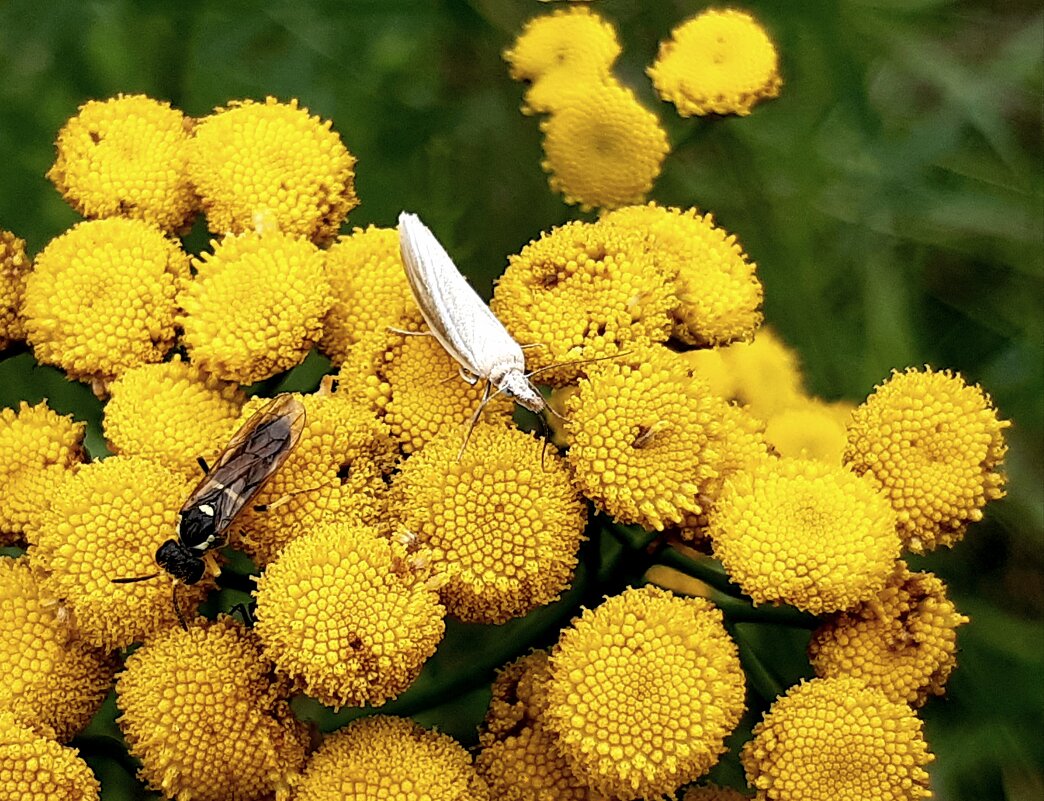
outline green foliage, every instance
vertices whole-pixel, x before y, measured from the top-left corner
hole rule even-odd
[[[656,99],[643,73],[662,37],[703,3],[603,1],[597,9],[617,23],[626,48],[616,73],[662,116],[675,146],[653,196],[660,202],[709,209],[757,261],[766,290],[766,318],[802,355],[810,390],[828,398],[861,399],[894,368],[924,364],[952,368],[984,386],[1015,425],[1010,431],[1010,493],[956,550],[914,561],[950,581],[957,606],[973,620],[960,630],[961,658],[946,699],[932,700],[925,709],[937,798],[1038,798],[1044,791],[1044,751],[1041,747],[1044,502],[1044,272],[1040,135],[1041,15],[1029,1],[994,4],[932,0],[747,2],[778,42],[785,82],[781,99],[756,107],[750,118],[685,121]],[[358,161],[359,206],[349,223],[391,225],[401,208],[420,212],[486,296],[507,258],[542,230],[579,215],[550,193],[542,171],[538,121],[518,113],[522,87],[509,79],[500,55],[526,18],[547,9],[541,3],[500,0],[313,0],[259,4],[205,0],[42,4],[12,0],[0,5],[0,225],[25,238],[33,254],[77,219],[45,178],[59,127],[84,100],[140,91],[165,99],[194,116],[240,97],[296,97],[313,112],[331,120]],[[456,626],[413,690],[390,706],[469,741],[484,710],[492,667],[505,661],[504,641],[539,642],[548,620],[568,618],[579,602],[596,603],[584,584],[620,555],[591,552],[575,591],[558,605],[502,627]],[[0,354],[0,405],[50,398],[51,406],[90,423],[90,452],[101,455],[100,404],[89,391],[24,353]],[[118,746],[112,701],[78,743],[99,774],[107,800],[143,797]],[[782,637],[742,623],[735,632],[765,686],[801,676],[801,630]],[[314,385],[326,365],[318,358],[288,377],[280,389]],[[304,704],[300,711],[327,729],[346,719]],[[734,758],[717,769],[724,781],[740,778]],[[207,240],[198,230],[190,241],[198,250]]]

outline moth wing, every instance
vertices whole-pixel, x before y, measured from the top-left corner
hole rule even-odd
[[[283,464],[297,445],[305,425],[305,410],[299,399],[287,394],[278,396],[256,412],[233,436],[210,470],[189,495],[181,509],[182,513],[205,502],[214,508],[215,529],[220,532],[227,527]]]
[[[434,235],[414,214],[402,213],[399,219],[400,242],[403,261],[407,277],[423,316],[433,334],[454,359],[474,375],[488,377],[492,364],[516,358],[520,366],[524,361],[521,349],[485,303],[465,279]]]

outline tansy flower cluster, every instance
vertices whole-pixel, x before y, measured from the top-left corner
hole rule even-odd
[[[857,407],[808,395],[795,353],[762,324],[763,287],[741,242],[706,211],[644,203],[669,148],[661,125],[612,74],[621,48],[613,26],[583,5],[532,19],[505,54],[513,77],[530,82],[524,108],[541,114],[550,184],[573,204],[606,211],[596,222],[572,221],[541,233],[508,259],[490,307],[524,351],[530,379],[547,391],[556,438],[545,443],[502,392],[488,399],[426,327],[403,270],[398,231],[377,225],[339,233],[355,204],[354,159],[330,124],[292,102],[236,100],[200,119],[141,95],[87,102],[59,133],[51,181],[84,218],[30,259],[14,234],[0,234],[0,347],[25,339],[37,359],[89,384],[105,404],[101,428],[108,453],[85,458],[85,424],[41,404],[0,411],[0,542],[26,552],[0,561],[0,798],[98,798],[98,783],[71,745],[113,687],[120,729],[143,783],[171,800],[631,801],[666,797],[718,801],[746,797],[707,776],[729,747],[737,747],[751,792],[764,801],[841,798],[906,801],[927,797],[930,753],[914,710],[943,691],[955,664],[961,615],[937,576],[908,569],[901,555],[953,545],[1003,491],[1004,422],[983,390],[946,370],[897,371]],[[677,27],[648,71],[660,93],[684,114],[742,113],[780,89],[775,48],[750,16],[713,9]],[[488,682],[499,668],[475,757],[452,737],[392,714]],[[779,688],[737,623],[780,620],[810,629],[808,682]],[[535,635],[500,637],[497,664],[467,652],[467,676],[429,663],[449,629],[458,645],[477,624],[506,624],[529,613]],[[280,398],[293,419],[267,411],[286,374],[316,350],[329,358],[330,374]],[[176,582],[156,555],[173,543],[203,577]],[[211,517],[215,538],[198,546],[178,538],[191,513]],[[744,746],[732,739],[752,696],[766,712]],[[322,721],[352,722],[322,736],[307,725],[310,700],[334,709]],[[214,240],[190,254],[179,237],[200,214]],[[428,695],[410,691],[421,674]],[[221,500],[200,502],[200,486]]]

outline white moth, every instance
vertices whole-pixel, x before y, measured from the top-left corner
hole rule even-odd
[[[526,375],[523,350],[465,279],[434,235],[416,215],[403,212],[399,217],[398,227],[401,253],[407,276],[417,303],[432,334],[459,365],[461,376],[472,384],[481,379],[486,380],[486,390],[475,420],[488,399],[490,385],[537,414],[547,407],[545,401]]]

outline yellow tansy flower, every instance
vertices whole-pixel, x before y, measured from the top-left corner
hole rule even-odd
[[[679,361],[652,349],[588,367],[589,376],[579,382],[579,392],[567,401],[567,430],[572,444],[568,453],[578,487],[599,507],[622,523],[637,523],[653,531],[675,526],[704,511],[699,495],[718,476],[716,447],[727,404],[709,393],[706,385],[691,376]]]
[[[499,623],[556,600],[571,581],[586,520],[586,508],[573,486],[564,460],[555,453],[542,455],[542,441],[520,430],[491,423],[476,427],[463,454],[459,454],[464,431],[452,429],[434,439],[406,461],[393,487],[394,508],[399,510],[399,523],[430,550],[434,564],[444,568],[450,577],[440,593],[449,613],[464,621]]]
[[[736,647],[724,629],[721,612],[703,598],[681,598],[654,587],[626,590],[593,610],[586,610],[562,635],[551,656],[551,679],[548,685],[547,725],[557,735],[559,746],[577,777],[598,791],[619,798],[654,797],[675,792],[682,785],[704,774],[726,749],[724,741],[738,723],[744,708],[744,678]]]
[[[154,461],[138,457],[118,456],[85,465],[54,488],[49,509],[41,515],[30,542],[29,554],[33,564],[45,571],[44,588],[54,597],[63,599],[73,612],[76,628],[87,643],[106,649],[125,647],[177,622],[170,580],[165,574],[153,580],[127,584],[113,584],[112,579],[147,575],[159,571],[154,556],[161,543],[176,536],[179,511],[192,485],[181,475]],[[186,616],[200,603],[210,581],[177,588],[177,602]]]
[[[123,714],[118,720],[132,755],[141,761],[140,778],[169,798],[184,798],[196,801],[262,801],[276,795],[286,798],[290,776],[297,774],[304,762],[308,738],[307,727],[295,720],[285,699],[287,685],[273,678],[272,664],[262,656],[256,635],[226,616],[213,623],[192,626],[187,632],[177,628],[154,637],[129,657],[117,683],[117,703]]]
[[[354,190],[354,160],[329,122],[312,115],[294,99],[284,104],[269,96],[263,104],[252,100],[234,101],[198,122],[189,146],[189,172],[207,217],[208,228],[215,233],[239,233],[272,228],[288,235],[306,237],[321,243],[334,237],[348,212],[359,203]]]
[[[775,701],[763,720],[754,727],[754,738],[744,746],[741,756],[749,784],[757,790],[756,801],[848,801],[912,801],[930,797],[929,776],[923,767],[933,759],[922,736],[922,724],[908,706],[888,700],[883,693],[850,676],[801,682]]]
[[[96,218],[119,216],[141,219],[168,232],[186,231],[196,210],[196,198],[187,174],[187,145],[192,121],[166,102],[152,99],[144,95],[121,95],[102,101],[90,101],[80,106],[78,113],[69,119],[58,134],[56,160],[47,175],[66,200],[85,217]]]
[[[546,685],[551,677],[547,651],[537,651],[512,663],[500,671],[492,687],[492,698],[480,738],[481,750],[476,759],[476,768],[488,783],[495,797],[504,801],[600,801],[606,797],[589,788],[574,775],[565,758],[557,749],[555,735],[545,727],[543,718],[547,705]]]
[[[885,588],[874,597],[849,610],[832,616],[814,633],[809,646],[810,660],[819,677],[853,676],[884,692],[891,701],[921,706],[931,694],[942,695],[947,680],[956,663],[956,627],[970,620],[958,612],[947,596],[944,584],[931,573],[911,573],[901,561]]]
[[[553,69],[534,79],[525,91],[521,110],[524,114],[553,113],[583,102],[581,95],[589,93],[601,87],[620,89],[620,84],[605,67],[597,63],[588,63],[575,69],[565,68]]]
[[[355,721],[326,738],[318,750],[311,756],[303,773],[295,784],[293,801],[491,801],[492,797],[485,783],[476,773],[467,750],[446,734],[425,729],[409,719],[379,715]]]
[[[559,9],[550,14],[531,18],[511,46],[503,55],[510,67],[511,77],[517,80],[534,80],[551,72],[561,70],[582,70],[594,65],[608,72],[621,50],[614,26],[586,7],[567,8]]]
[[[528,345],[526,359],[528,368],[539,371],[539,381],[557,386],[574,383],[590,366],[575,362],[611,356],[654,342],[667,340],[670,329],[669,311],[677,305],[672,272],[646,245],[645,235],[600,223],[571,222],[546,233],[509,258],[509,265],[498,281],[490,307],[518,342]]]
[[[347,523],[327,523],[289,543],[259,579],[257,592],[256,629],[265,647],[265,654],[306,693],[332,707],[378,705],[402,692],[414,681],[424,662],[433,654],[444,632],[443,610],[429,575],[430,556],[422,552],[410,555],[402,544],[379,537],[375,529]]]
[[[0,801],[97,801],[100,797],[100,786],[87,764],[80,758],[76,749],[64,746],[24,725],[8,712],[0,711]]]
[[[390,527],[390,521],[385,520],[385,477],[392,469],[398,457],[398,450],[385,425],[376,419],[371,411],[343,394],[321,391],[317,394],[298,396],[305,409],[305,425],[296,449],[256,497],[252,504],[270,507],[262,511],[246,508],[234,524],[235,542],[251,555],[261,567],[272,561],[287,543],[323,522],[338,520]],[[256,398],[242,412],[239,423],[245,423],[268,399]]]
[[[74,378],[111,379],[132,366],[161,360],[175,342],[176,293],[189,277],[189,259],[177,244],[143,221],[116,217],[82,222],[51,241],[37,257],[26,284],[24,308],[28,338],[39,361],[59,366]]]
[[[112,683],[116,663],[108,653],[91,647],[77,639],[74,624],[65,617],[58,602],[44,591],[37,575],[25,557],[17,559],[0,558],[0,668],[5,679],[0,685],[0,709],[13,713],[20,722],[65,743],[82,730],[100,706]]]
[[[248,385],[297,365],[322,334],[322,321],[332,302],[322,252],[305,239],[271,232],[228,236],[213,244],[214,250],[192,261],[197,274],[177,299],[183,310],[184,341],[193,362],[220,378]]]
[[[390,327],[406,330],[416,313],[416,307],[401,258],[398,229],[369,226],[365,229],[355,229],[350,236],[343,236],[325,252],[327,271],[334,301],[324,320],[324,328],[320,348],[336,364],[341,364],[347,356],[350,348],[365,335],[374,332],[382,334]]]
[[[31,261],[26,254],[24,240],[5,230],[0,230],[0,350],[5,349],[11,342],[24,340],[26,336],[25,323],[23,313],[23,300],[27,278],[32,266]]]
[[[714,225],[712,214],[700,214],[694,207],[684,211],[676,208],[666,208],[652,204],[617,209],[603,218],[605,223],[643,232],[649,237],[647,247],[656,251],[661,259],[672,263],[679,303],[672,311],[672,336],[686,343],[713,346],[752,338],[761,321],[762,287],[756,275],[756,265],[750,262],[733,235]]]
[[[718,350],[726,368],[732,375],[732,390],[728,397],[749,408],[752,413],[765,421],[791,406],[800,405],[806,397],[803,387],[803,378],[797,353],[782,341],[775,332],[766,327],[761,327],[752,341],[734,343]]]
[[[23,400],[17,409],[0,409],[0,484],[4,489],[0,494],[0,545],[20,544],[34,519],[49,506],[49,493],[57,476],[68,471],[84,459],[82,443],[86,425],[52,411],[44,401],[32,407]]]
[[[749,797],[734,789],[711,784],[689,787],[682,796],[682,801],[749,801]]]
[[[340,371],[338,392],[356,399],[364,399],[387,425],[406,453],[415,451],[441,432],[460,429],[460,444],[465,436],[462,425],[470,421],[481,401],[483,394],[482,381],[472,386],[462,379],[458,364],[432,336],[405,335],[391,332],[379,332],[365,337],[352,348]],[[502,393],[488,402],[481,416],[482,421],[510,423],[513,403]],[[422,330],[418,311],[404,330]]]
[[[552,190],[563,194],[567,203],[580,205],[581,209],[611,208],[643,202],[660,173],[663,161],[670,149],[666,133],[655,114],[643,106],[629,89],[614,83],[598,83],[590,86],[590,91],[577,94],[540,125],[545,137],[543,167],[549,174],[549,183]]]
[[[766,439],[780,456],[809,458],[840,466],[846,443],[846,426],[854,407],[847,404],[830,404],[811,397],[789,408],[779,411],[768,419],[765,430]]]
[[[647,72],[661,98],[675,104],[681,116],[716,114],[748,115],[756,101],[779,96],[782,80],[778,71],[778,56],[775,46],[765,31],[751,15],[734,9],[710,9],[684,22],[673,30],[670,38],[661,42],[658,56]]]
[[[844,461],[857,474],[869,474],[895,509],[904,546],[917,554],[960,541],[968,524],[982,519],[982,506],[1004,495],[1004,475],[998,470],[1006,452],[1003,432],[1011,423],[1000,419],[989,398],[977,385],[967,385],[959,374],[928,369],[894,372],[853,414]]]
[[[211,464],[230,436],[245,398],[236,385],[216,379],[176,355],[171,362],[145,365],[128,370],[110,386],[110,399],[105,408],[103,423],[110,449],[115,453],[142,456],[159,461],[192,477],[199,477],[198,457],[203,457]]]
[[[717,555],[732,579],[757,603],[788,603],[815,614],[846,609],[881,591],[899,555],[900,543],[894,529],[895,517],[885,498],[874,491],[872,484],[839,467],[800,459],[765,459],[756,466],[733,474],[710,513],[709,532]]]
[[[725,347],[688,350],[678,353],[678,357],[692,373],[706,383],[713,394],[726,399],[735,400],[737,393],[737,382],[731,368],[727,363],[724,355],[729,349]],[[761,331],[767,330],[762,327]]]

